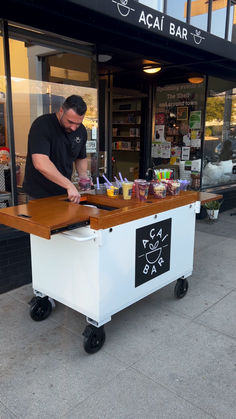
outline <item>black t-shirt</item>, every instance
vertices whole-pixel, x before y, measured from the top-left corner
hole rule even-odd
[[[62,175],[69,179],[71,179],[73,167],[73,162],[77,159],[82,159],[86,158],[86,151],[87,131],[83,124],[80,125],[77,130],[69,134],[65,133],[58,120],[56,114],[47,114],[39,117],[34,121],[29,132],[28,143],[28,150],[26,162],[24,183],[23,184],[24,191],[31,196],[35,198],[40,198],[57,195],[65,194],[66,190],[55,183],[50,181],[37,170],[34,167],[32,160],[32,154],[43,154],[48,156]]]

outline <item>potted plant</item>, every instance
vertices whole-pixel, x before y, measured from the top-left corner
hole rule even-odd
[[[209,219],[214,220],[216,220],[218,218],[220,206],[221,206],[223,201],[215,200],[214,201],[210,201],[204,204],[204,206],[206,209]]]

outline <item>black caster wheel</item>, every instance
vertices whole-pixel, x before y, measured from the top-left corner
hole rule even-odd
[[[188,283],[187,279],[179,278],[181,279],[178,279],[176,284],[175,286],[174,293],[175,297],[179,299],[184,297],[186,294],[188,290]]]
[[[52,309],[52,305],[47,296],[42,298],[40,297],[35,297],[31,300],[30,305],[30,314],[31,318],[35,321],[41,321],[46,319],[51,313]]]
[[[84,339],[83,345],[86,352],[90,354],[94,354],[95,353],[101,349],[105,341],[105,335],[104,326],[102,326],[98,328],[92,325],[87,325],[83,333]]]

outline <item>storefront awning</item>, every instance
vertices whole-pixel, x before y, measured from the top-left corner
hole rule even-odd
[[[74,38],[102,45],[112,46],[142,54],[147,57],[171,62],[177,66],[183,66],[199,72],[236,81],[236,45],[157,11],[133,0],[60,0],[56,1],[32,0],[10,0],[4,2],[1,12],[1,16],[6,19],[46,30]]]

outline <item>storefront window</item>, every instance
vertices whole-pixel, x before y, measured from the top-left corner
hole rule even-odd
[[[210,77],[209,82],[208,94],[206,110],[206,117],[204,143],[203,175],[202,182],[203,187],[215,186],[233,183],[236,179],[236,89],[233,83],[216,78]]]
[[[6,100],[6,89],[5,68],[4,63],[3,42],[3,38],[0,34],[0,198],[0,208],[6,206],[9,201],[5,200],[6,194],[3,193],[7,191],[6,182],[6,177],[10,171],[9,166],[10,154],[9,152],[7,130]],[[0,27],[0,32],[1,34],[1,25]]]
[[[7,145],[7,139],[6,118],[6,93],[5,74],[4,64],[3,43],[3,39],[1,35],[0,37],[0,147],[8,146]]]
[[[225,36],[225,32],[226,16],[227,0],[221,1],[217,0],[213,2],[212,13],[212,17],[211,32],[212,34],[222,38],[226,37]]]
[[[188,180],[192,184],[193,176],[199,180],[201,168],[201,144],[203,136],[203,118],[204,102],[205,82],[199,84],[193,84],[187,83],[162,87],[157,88],[156,104],[156,108],[152,146],[152,155],[153,165],[158,168],[172,168],[174,177]],[[194,180],[194,187],[197,186]]]
[[[236,43],[236,9],[235,2],[233,1],[231,1],[230,13],[229,26],[228,40],[234,42],[232,43]]]
[[[226,14],[227,4],[227,0],[214,0],[212,3],[212,10],[211,29],[211,33],[219,37],[224,38],[225,36]],[[191,16],[190,23],[195,26],[203,30],[207,30],[208,12],[209,2],[204,0],[192,0],[191,5]],[[231,27],[232,29],[232,16],[229,22],[231,22],[230,27],[230,32],[232,32]]]
[[[198,0],[193,0],[191,3],[191,11],[190,24],[199,28],[206,31],[207,30],[208,10],[208,1]]]
[[[79,52],[79,44],[78,47],[78,53],[65,52],[65,48],[58,47],[46,45],[37,40],[36,42],[28,36],[26,41],[20,40],[13,36],[9,40],[10,52],[11,74],[14,130],[15,142],[17,186],[19,193],[19,197],[25,198],[21,195],[27,149],[28,132],[33,121],[39,116],[46,113],[56,112],[64,102],[65,98],[73,94],[81,95],[87,103],[88,109],[84,121],[88,134],[87,151],[89,163],[89,170],[92,176],[97,176],[98,147],[97,128],[98,120],[97,101],[96,74],[96,63],[93,55],[88,51]],[[73,179],[76,183],[76,174]]]
[[[187,1],[185,0],[177,0],[179,1],[173,0],[168,0],[167,3],[167,15],[171,16],[177,19],[185,22],[186,20],[186,9]]]
[[[159,11],[162,12],[163,12],[163,6],[164,0],[138,0],[139,2],[140,3],[141,3],[149,7]]]

